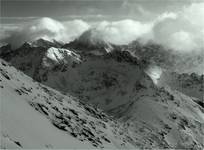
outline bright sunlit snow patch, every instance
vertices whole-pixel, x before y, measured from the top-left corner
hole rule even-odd
[[[77,54],[67,49],[60,48],[56,48],[52,47],[48,49],[46,54],[44,58],[43,59],[43,66],[48,67],[53,67],[53,65],[62,64],[66,64],[73,65],[71,64],[75,63],[77,64],[81,62],[80,56]]]
[[[162,69],[161,68],[157,66],[152,66],[154,67],[149,67],[146,72],[151,78],[156,85],[158,83],[158,79],[159,79],[162,73]]]

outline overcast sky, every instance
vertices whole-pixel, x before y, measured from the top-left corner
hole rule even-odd
[[[154,18],[161,13],[169,11],[172,12],[178,11],[184,7],[189,5],[193,2],[201,2],[204,0],[1,0],[1,23],[14,23],[27,21],[41,17],[50,17],[57,20],[64,21],[75,19],[82,19],[86,21],[98,21],[105,20],[112,21],[124,19],[134,19],[142,21],[148,21]]]

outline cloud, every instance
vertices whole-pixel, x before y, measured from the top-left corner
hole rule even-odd
[[[67,42],[71,41],[75,39],[81,35],[82,33],[90,28],[90,25],[87,23],[81,20],[74,20],[70,21],[67,21],[62,24],[65,26],[66,30],[64,34],[64,38],[61,39],[62,41]]]
[[[204,18],[204,3],[195,3],[197,4],[192,4],[187,7],[182,8],[179,12],[165,12],[156,17],[153,21],[148,22],[144,22],[133,20],[128,19],[124,20],[109,22],[111,21],[105,21],[98,23],[91,27],[90,32],[89,38],[100,40],[101,39],[117,45],[127,44],[135,40],[139,40],[143,42],[153,41],[164,46],[168,49],[174,50],[178,52],[187,53],[185,52],[200,51],[204,48],[204,21],[200,18]],[[128,4],[124,3],[124,7]]]
[[[59,41],[68,42],[74,39],[78,36],[83,32],[89,28],[88,24],[80,20],[75,20],[67,22],[60,22],[46,17],[44,18],[40,18],[28,23],[25,23],[21,26],[17,26],[14,28],[12,28],[8,26],[4,28],[2,32],[2,36],[0,37],[0,41],[4,43],[11,43],[13,47],[17,47],[21,45],[23,42],[28,41],[33,41],[40,38],[43,38],[50,41],[54,39]]]
[[[196,4],[192,4],[188,7],[183,8],[183,10],[179,12],[175,13],[170,13],[162,14],[162,16],[159,16],[155,23],[153,28],[152,31],[154,36],[153,40],[172,49],[181,51],[182,52],[188,52],[193,50],[200,49],[204,48],[204,33],[203,35],[204,27],[204,21],[200,18],[204,18],[204,3],[198,3]]]
[[[121,5],[121,11],[123,11],[126,17],[134,18],[143,19],[141,20],[145,19],[149,18],[148,19],[152,18],[155,14],[155,12],[151,11],[150,11],[147,9],[145,9],[145,5],[148,3],[139,2],[130,0],[124,0]]]
[[[129,19],[117,21],[105,21],[93,23],[87,22],[80,20],[74,20],[61,22],[54,20],[50,18],[43,18],[37,19],[28,23],[24,23],[22,26],[12,27],[8,26],[2,29],[0,39],[1,42],[7,42],[17,46],[21,45],[25,41],[32,41],[39,38],[43,38],[49,40],[53,39],[65,42],[69,42],[80,36],[84,32],[88,30],[92,31],[90,38],[101,39],[107,41],[111,43],[120,45],[123,44],[127,44],[135,40],[139,40],[143,42],[146,42],[150,40],[163,45],[170,49],[175,49],[181,52],[189,52],[196,49],[200,49],[204,48],[204,22],[202,18],[204,18],[204,3],[193,3],[187,7],[182,8],[179,12],[165,12],[156,17],[153,21],[145,22],[134,20]],[[147,11],[138,6],[139,10],[143,12]],[[124,3],[124,8],[129,3]]]
[[[147,24],[144,24],[140,22],[131,20],[122,20],[120,21],[111,22],[105,21],[99,23],[92,28],[92,34],[91,38],[101,39],[117,45],[127,44],[132,41],[142,36],[145,36],[145,34],[149,33],[151,28],[151,25]]]
[[[188,51],[196,48],[197,47],[195,42],[193,41],[192,36],[190,33],[183,31],[178,31],[180,32],[176,32],[170,35],[169,41],[168,45],[169,44],[171,48],[175,49],[184,50]]]

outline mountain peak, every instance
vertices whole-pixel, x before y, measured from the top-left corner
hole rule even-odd
[[[30,42],[26,42],[24,43],[19,47],[22,48],[28,48],[32,47],[32,44]]]
[[[58,48],[52,47],[50,48],[49,48],[45,54],[45,57],[44,55],[42,62],[43,60],[43,66],[47,68],[53,68],[60,65],[65,66],[63,65],[68,65],[79,64],[81,62],[80,55],[77,54],[67,49],[62,48]]]
[[[40,38],[41,39],[37,39],[37,40],[32,42],[32,46],[35,47],[43,47],[47,48],[54,47],[60,47],[63,45],[61,43],[54,40],[53,42]]]

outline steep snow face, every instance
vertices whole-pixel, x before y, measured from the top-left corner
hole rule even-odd
[[[58,65],[62,64],[65,65],[71,65],[69,66],[73,65],[78,64],[81,62],[80,55],[77,54],[69,50],[61,48],[56,48],[52,47],[48,49],[44,57],[43,58],[42,63],[43,67],[50,68],[52,69],[53,68]]]
[[[1,90],[0,95],[1,99],[1,111],[0,115],[1,121],[1,148],[55,148],[59,149],[64,148],[87,148],[89,149],[94,147],[101,148],[120,148],[124,149],[129,148],[137,148],[137,144],[130,144],[132,139],[123,131],[123,124],[113,120],[100,110],[91,106],[79,102],[77,98],[73,97],[67,93],[67,96],[63,95],[56,91],[40,84],[32,81],[32,79],[10,66],[0,59],[0,86]]]

